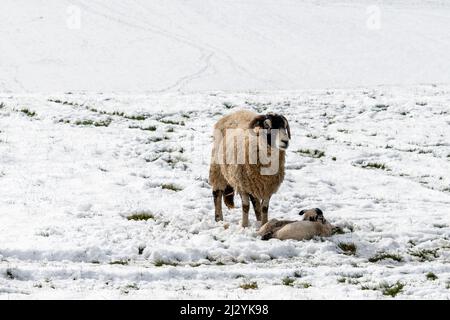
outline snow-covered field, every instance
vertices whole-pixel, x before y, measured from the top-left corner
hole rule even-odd
[[[377,85],[406,85],[438,83],[450,84],[450,3],[445,0],[230,0],[217,1],[205,0],[2,0],[0,14],[0,91],[16,92],[72,92],[84,90],[91,92],[153,92],[179,90],[255,90],[315,89]]]
[[[450,86],[431,85],[408,87],[375,87],[358,89],[239,93],[216,92],[197,94],[170,93],[147,95],[95,94],[0,94],[0,298],[303,298],[382,298],[398,292],[395,298],[450,298]],[[239,108],[283,113],[290,121],[293,136],[292,145],[288,151],[286,180],[271,202],[270,217],[296,218],[300,208],[321,207],[327,219],[342,229],[332,237],[301,242],[257,239],[254,216],[248,229],[239,227],[240,207],[225,211],[225,223],[214,223],[212,196],[207,181],[212,125],[219,117]],[[128,220],[138,214],[149,220]]]

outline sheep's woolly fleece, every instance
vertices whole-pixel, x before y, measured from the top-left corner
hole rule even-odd
[[[385,87],[322,91],[238,93],[126,95],[109,94],[23,95],[1,95],[0,103],[0,298],[11,298],[284,298],[450,298],[450,87],[438,86]],[[300,242],[257,239],[254,214],[249,229],[240,228],[241,209],[224,210],[225,223],[214,223],[213,202],[207,180],[212,127],[221,116],[240,108],[248,108],[260,113],[275,112],[284,114],[290,121],[293,138],[287,154],[285,181],[271,203],[269,218],[293,219],[302,208],[321,207],[328,221],[341,228],[333,237]]]

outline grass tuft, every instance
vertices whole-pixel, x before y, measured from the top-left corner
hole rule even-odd
[[[320,158],[325,156],[325,152],[324,151],[316,150],[318,149],[313,150],[309,149],[300,149],[295,152],[297,153],[314,158]]]
[[[439,254],[437,253],[438,249],[418,249],[416,250],[410,250],[409,253],[410,255],[418,258],[421,262],[430,261],[434,260],[434,259],[439,257]]]
[[[108,264],[113,265],[128,265],[128,260],[114,260],[116,261],[112,261]]]
[[[426,275],[426,279],[432,281],[439,279],[437,278],[439,277],[432,272],[428,272]]]
[[[155,260],[154,262],[154,266],[157,267],[161,267],[165,265],[170,266],[175,266],[179,265],[177,263],[163,260]]]
[[[355,244],[353,243],[348,243],[340,242],[338,245],[339,249],[341,249],[342,250],[344,254],[349,255],[355,255],[357,250],[357,248]]]
[[[400,255],[383,252],[379,252],[374,256],[368,259],[369,262],[374,263],[382,260],[389,259],[399,262],[403,261],[403,259]]]
[[[282,279],[282,284],[286,286],[293,286],[293,284],[295,281],[295,279],[290,277],[286,277]]]
[[[182,188],[176,185],[171,183],[166,183],[168,184],[162,184],[161,187],[162,189],[174,191],[176,192],[184,190]]]
[[[34,117],[36,116],[36,112],[32,111],[29,110],[29,109],[23,108],[25,109],[22,109],[19,111],[30,117]]]
[[[402,283],[398,281],[394,284],[390,285],[388,283],[384,283],[380,284],[380,288],[383,294],[384,295],[394,297],[402,291],[405,285]]]
[[[258,289],[258,285],[256,281],[252,281],[254,282],[247,282],[240,285],[239,287],[245,290],[254,289]]]
[[[382,163],[370,162],[362,164],[361,168],[372,169],[377,169],[386,170],[388,169],[386,165]]]
[[[127,217],[127,220],[132,221],[130,220],[139,221],[146,221],[150,219],[155,219],[154,215],[148,212],[137,212]]]

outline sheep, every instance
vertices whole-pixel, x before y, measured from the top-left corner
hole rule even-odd
[[[298,240],[308,240],[316,236],[321,236],[326,237],[332,235],[332,227],[330,223],[326,221],[321,210],[317,208],[313,209],[303,210],[299,214],[304,216],[302,221],[294,221],[273,219],[261,227],[258,233],[261,237],[262,240],[268,240],[272,238],[283,240],[291,239]]]
[[[240,195],[242,203],[242,227],[248,227],[249,222],[248,215],[251,201],[254,209],[256,218],[263,226],[268,220],[268,210],[271,197],[279,188],[284,178],[285,151],[288,147],[291,136],[289,124],[284,116],[272,113],[261,115],[250,111],[242,110],[230,114],[219,120],[214,127],[214,140],[209,175],[209,182],[212,187],[215,209],[215,221],[223,221],[222,206],[222,198],[227,208],[234,208],[234,196],[235,192]]]

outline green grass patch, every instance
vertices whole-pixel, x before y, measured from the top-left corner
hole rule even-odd
[[[347,243],[341,242],[337,244],[340,250],[342,250],[343,253],[347,255],[355,255],[357,250],[357,246],[353,243]]]
[[[130,220],[139,221],[146,221],[151,219],[155,219],[154,215],[148,212],[137,212],[127,217],[127,220],[132,221]]]
[[[182,121],[178,121],[167,119],[161,119],[159,120],[161,123],[168,124],[181,126],[185,126],[185,123]]]
[[[132,129],[139,129],[145,131],[152,131],[152,132],[157,130],[157,127],[155,126],[149,126],[145,127],[137,126],[130,125],[129,128]]]
[[[171,183],[166,183],[168,184],[162,184],[161,187],[162,189],[174,191],[176,192],[184,190],[182,188],[176,185]]]
[[[258,289],[258,285],[256,281],[252,281],[254,282],[250,282],[242,283],[239,287],[245,290],[254,289],[252,290],[257,289]]]
[[[161,267],[166,265],[167,266],[175,266],[179,265],[175,262],[173,262],[162,260],[155,260],[154,262],[154,266],[157,267]]]
[[[286,277],[282,279],[282,284],[286,286],[293,286],[293,284],[295,281],[295,279],[290,277]]]
[[[432,272],[429,272],[425,275],[427,280],[433,281],[438,279],[438,276],[436,275]]]
[[[390,285],[388,283],[384,283],[380,284],[380,288],[383,294],[383,295],[388,296],[394,297],[400,293],[401,293],[405,285],[402,283],[398,281],[394,284]]]
[[[302,155],[307,156],[314,158],[320,158],[325,156],[325,152],[324,151],[316,150],[318,149],[313,150],[309,149],[300,149],[295,152],[298,153]]]
[[[382,163],[373,162],[369,162],[367,163],[363,163],[361,166],[361,168],[369,169],[373,169],[388,170],[387,166],[386,165]]]
[[[412,256],[417,258],[422,262],[428,261],[432,261],[437,258],[439,257],[438,250],[439,249],[418,249],[414,250],[410,250],[409,253]]]
[[[29,117],[35,117],[37,115],[36,112],[30,110],[26,108],[22,109],[21,108],[20,112],[28,116]]]
[[[403,259],[400,255],[396,254],[394,254],[383,252],[379,252],[381,253],[378,253],[372,257],[368,259],[369,262],[374,263],[382,260],[389,259],[399,262],[403,261]]]
[[[112,122],[111,119],[96,121],[88,119],[89,120],[78,120],[74,122],[75,125],[80,126],[86,126],[103,127],[108,127],[111,123]]]
[[[113,265],[128,265],[129,261],[128,263],[128,260],[114,260],[116,261],[112,261],[108,264]]]
[[[303,283],[299,283],[299,287],[306,289],[312,286],[312,284],[307,282],[301,282]]]

